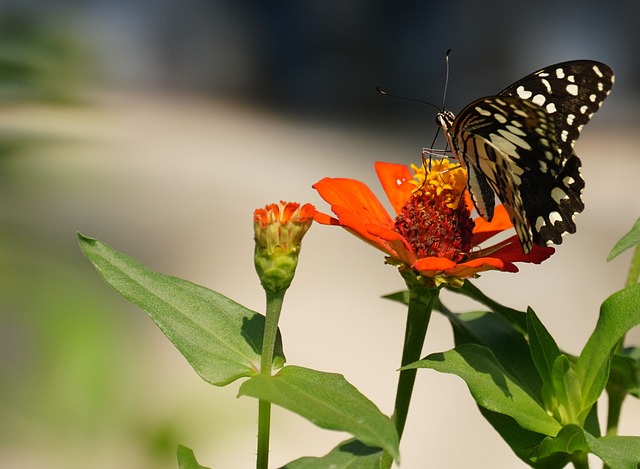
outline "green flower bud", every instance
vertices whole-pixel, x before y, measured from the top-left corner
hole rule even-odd
[[[310,204],[301,205],[293,202],[286,203],[281,201],[280,204],[271,204],[254,211],[255,252],[254,261],[257,272],[264,289],[270,291],[286,290],[290,285],[293,279],[297,265],[302,239],[310,227],[316,212],[315,207]]]

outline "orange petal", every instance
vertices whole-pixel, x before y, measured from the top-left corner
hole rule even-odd
[[[456,263],[450,260],[445,258],[435,257],[427,257],[418,259],[411,267],[417,270],[424,274],[427,274],[432,273],[443,272],[451,269],[455,267]]]
[[[351,230],[352,231],[362,238],[375,244],[381,244],[378,234],[372,234],[372,227],[381,227],[376,223],[370,223],[361,217],[359,213],[355,213],[350,210],[340,206],[334,206],[332,211],[337,215],[340,225]],[[384,245],[382,249],[386,250],[386,245]]]
[[[325,214],[321,212],[316,212],[314,219],[315,222],[326,225],[338,225],[339,227],[340,223],[339,220],[327,214]]]
[[[316,214],[315,220],[319,223],[333,225],[340,225],[371,245],[406,264],[410,265],[415,261],[415,257],[408,243],[400,234],[393,230],[394,222],[375,196],[366,185],[358,181],[349,179],[338,179],[324,178],[313,186],[319,193],[323,199],[331,204],[331,208],[337,219],[325,214]]]
[[[410,266],[416,261],[416,257],[410,245],[406,239],[396,231],[377,225],[368,225],[367,230],[387,246],[387,251],[395,258]]]
[[[375,169],[378,177],[390,203],[397,215],[409,199],[415,186],[409,182],[414,178],[411,172],[406,165],[392,163],[376,162]]]
[[[366,228],[369,233],[386,241],[393,241],[402,240],[406,242],[402,236],[396,231],[380,225],[367,224]]]
[[[513,227],[506,210],[503,205],[498,205],[495,209],[493,218],[491,222],[487,222],[484,218],[479,217],[474,220],[475,224],[473,231],[474,235],[473,240],[473,244],[476,246],[480,244],[493,236]]]
[[[368,223],[352,212],[340,206],[334,206],[333,210],[339,218],[335,218],[325,214],[318,212],[314,219],[316,222],[327,225],[335,225],[340,226],[359,238],[376,248],[395,258],[400,260],[410,265],[410,263],[405,260],[407,257],[405,245],[408,243],[398,233],[386,227],[376,224]]]
[[[385,226],[393,226],[393,221],[385,209],[370,189],[363,183],[357,180],[341,178],[325,178],[313,185],[323,199],[331,205],[332,211],[338,215],[334,207],[341,207],[345,210],[350,212],[355,216],[360,217],[363,222],[378,224]],[[339,214],[338,218],[342,221]]]
[[[478,273],[490,270],[497,270],[509,272],[517,272],[518,268],[512,263],[496,257],[480,257],[457,265],[453,268],[445,272],[445,275],[462,278],[468,278],[473,276]]]
[[[510,238],[504,241],[504,245],[497,250],[491,253],[491,256],[499,258],[507,262],[523,262],[539,264],[550,257],[555,251],[555,249],[551,247],[542,247],[534,244],[532,249],[528,254],[524,254],[516,234]]]

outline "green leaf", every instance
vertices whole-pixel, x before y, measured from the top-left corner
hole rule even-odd
[[[526,463],[531,464],[531,456],[535,454],[539,445],[547,436],[542,434],[523,429],[513,418],[504,414],[493,412],[479,406],[479,410],[483,416],[501,436],[505,442],[509,445],[516,455],[519,458]],[[561,467],[564,465],[560,464],[554,467]]]
[[[400,303],[404,305],[408,305],[410,298],[410,294],[409,290],[403,290],[382,296],[383,299],[388,299],[388,300]]]
[[[379,448],[370,447],[355,439],[350,439],[341,443],[329,453],[321,457],[304,457],[289,463],[280,469],[324,469],[328,468],[335,469],[379,469],[383,451]]]
[[[626,349],[623,355],[614,354],[612,358],[610,375],[607,385],[607,390],[609,391],[614,388],[625,393],[629,393],[637,397],[640,396],[640,361],[625,353],[630,349]]]
[[[626,234],[618,241],[609,254],[607,258],[607,262],[611,260],[623,252],[639,244],[640,244],[640,218],[639,218],[629,232]]]
[[[638,362],[640,362],[640,347],[627,347],[623,350],[623,354],[633,359]]]
[[[530,353],[537,370],[542,380],[543,385],[543,389],[542,393],[547,410],[553,409],[554,395],[553,388],[552,371],[555,363],[561,353],[555,341],[541,322],[533,310],[529,307],[527,317],[527,329],[529,340]]]
[[[295,366],[286,366],[273,376],[257,375],[242,383],[239,394],[270,402],[298,414],[322,428],[327,429],[348,432],[366,445],[383,448],[398,461],[399,455],[399,439],[393,423],[390,418],[381,413],[377,407],[339,374],[318,371]]]
[[[640,437],[634,436],[605,436],[597,439],[586,433],[585,433],[591,452],[597,456],[611,468],[620,469],[637,469],[640,464]]]
[[[560,453],[570,455],[574,453],[589,453],[589,448],[585,439],[585,433],[581,427],[572,424],[563,427],[556,437],[549,437],[544,440],[538,449],[537,454],[538,461],[542,461],[546,458],[552,457]]]
[[[527,393],[517,379],[508,373],[488,348],[474,344],[465,344],[446,352],[431,354],[422,360],[403,368],[430,368],[442,372],[455,374],[464,380],[477,403],[488,410],[510,416],[524,429],[541,434],[555,436],[560,429],[560,424],[547,413],[538,400]]]
[[[559,355],[554,363],[551,372],[551,376],[554,395],[557,401],[557,408],[560,422],[564,424],[577,423],[581,423],[578,418],[586,418],[586,415],[583,416],[579,415],[582,409],[581,388],[575,372],[570,363],[566,355]]]
[[[636,375],[634,380],[636,384],[628,388],[628,393],[640,399],[640,347],[628,347],[623,350],[623,356],[633,359],[635,363],[633,366],[636,372]]]
[[[162,331],[183,355],[194,369],[205,381],[218,386],[226,385],[239,378],[257,374],[259,368],[264,322],[263,316],[244,307],[224,296],[206,288],[181,279],[154,272],[132,259],[97,240],[78,235],[81,249],[103,277],[115,290],[127,300],[145,310]],[[281,340],[277,341],[274,365],[280,367],[284,362]]]
[[[576,374],[582,386],[582,404],[583,410],[588,409],[600,396],[605,388],[609,374],[612,351],[619,340],[632,328],[640,323],[640,284],[636,284],[611,295],[601,306],[599,318],[594,331],[587,342],[576,363]]]
[[[513,325],[517,329],[521,331],[526,331],[526,313],[504,306],[488,297],[468,280],[466,280],[462,286],[458,288],[448,288],[449,291],[466,296],[486,306],[492,311],[501,316]]]
[[[441,310],[451,323],[454,333],[454,338],[456,346],[468,343],[474,343],[485,346],[491,350],[505,369],[521,383],[528,393],[538,399],[542,398],[540,391],[542,387],[542,382],[531,357],[529,346],[523,334],[519,331],[509,322],[499,315],[487,312],[473,312],[458,314],[451,313],[441,304]]]
[[[583,452],[591,452],[601,459],[608,467],[619,469],[637,469],[640,459],[640,437],[616,436],[607,436],[600,438],[596,438],[577,425],[568,425],[562,429],[555,438],[548,438],[539,446],[538,456],[541,461],[559,453],[569,454]]]
[[[211,469],[207,467],[200,465],[197,461],[195,457],[194,453],[191,449],[178,444],[177,455],[179,465],[179,469]]]
[[[599,422],[598,413],[598,400],[591,408],[585,419],[585,421],[582,427],[593,436],[598,438],[602,436]]]

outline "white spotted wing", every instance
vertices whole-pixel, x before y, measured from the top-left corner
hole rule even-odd
[[[506,208],[525,253],[531,251],[533,243],[542,246],[561,243],[563,235],[576,232],[575,215],[585,209],[581,195],[584,185],[580,170],[580,161],[573,151],[573,146],[583,127],[598,109],[612,88],[614,78],[612,70],[604,64],[595,61],[579,60],[552,65],[527,76],[508,87],[497,95],[479,99],[466,106],[456,117],[448,110],[439,114],[438,119],[453,153],[469,171],[468,187],[479,215],[490,221],[494,214],[494,192]]]

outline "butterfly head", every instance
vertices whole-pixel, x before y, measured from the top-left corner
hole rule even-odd
[[[438,113],[436,117],[436,124],[444,130],[445,132],[452,127],[455,118],[454,114],[450,111],[445,110]]]

